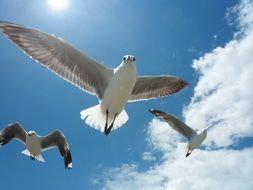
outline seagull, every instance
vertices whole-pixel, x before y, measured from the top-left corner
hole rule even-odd
[[[64,158],[65,169],[71,169],[72,167],[72,160],[71,153],[69,149],[69,146],[66,140],[64,135],[58,130],[56,130],[50,134],[42,137],[37,135],[36,132],[32,131],[26,132],[23,128],[20,123],[16,122],[16,123],[9,124],[9,125],[0,131],[0,146],[2,146],[6,144],[14,138],[15,138],[25,144],[27,149],[26,149],[21,153],[28,156],[33,160],[37,160],[42,162],[46,162],[45,161],[41,154],[42,151],[57,147]]]
[[[187,157],[191,154],[194,149],[200,146],[202,142],[206,139],[207,135],[207,131],[210,127],[214,125],[214,123],[211,124],[205,128],[200,130],[194,130],[184,123],[174,116],[172,115],[158,110],[150,109],[149,111],[156,116],[161,119],[165,121],[175,130],[185,137],[188,141],[188,146],[187,144],[188,150],[186,156]]]
[[[118,67],[114,69],[108,68],[102,65],[78,50],[61,38],[40,31],[16,24],[0,21],[0,30],[15,44],[26,54],[31,58],[64,79],[86,92],[98,96],[99,104],[81,111],[81,118],[89,126],[103,132],[107,135],[114,129],[121,127],[128,119],[128,115],[124,109],[126,102],[142,101],[170,95],[179,91],[187,85],[187,82],[177,77],[169,75],[153,76],[136,76],[136,58],[132,55],[125,55]]]

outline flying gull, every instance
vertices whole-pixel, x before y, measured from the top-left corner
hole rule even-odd
[[[187,157],[191,154],[194,149],[200,146],[200,144],[204,141],[207,136],[207,131],[210,127],[214,125],[214,123],[211,124],[205,128],[200,130],[194,130],[184,123],[174,116],[170,114],[157,110],[151,109],[150,112],[159,118],[165,121],[175,130],[185,137],[188,141],[188,146],[187,144],[188,150],[186,156]]]
[[[72,167],[72,160],[71,153],[69,149],[69,146],[66,140],[64,135],[58,130],[56,130],[50,134],[42,137],[37,135],[36,132],[32,131],[26,132],[21,125],[22,124],[17,123],[13,123],[11,124],[10,124],[5,128],[0,131],[0,146],[2,146],[6,144],[14,138],[18,139],[20,141],[25,144],[27,149],[25,149],[22,153],[28,156],[33,160],[37,159],[39,161],[45,162],[45,161],[41,154],[42,151],[52,148],[57,147],[64,158],[65,169],[71,169]]]
[[[0,21],[0,29],[3,33],[29,56],[39,63],[55,73],[62,78],[83,90],[91,94],[96,95],[99,101],[99,104],[81,111],[81,117],[89,126],[101,131],[108,135],[111,130],[119,128],[128,120],[128,116],[124,108],[124,107],[127,102],[131,102],[151,99],[169,95],[177,92],[187,85],[185,81],[177,77],[168,75],[156,76],[136,76],[135,56],[131,55],[124,56],[120,65],[114,69],[107,68],[76,49],[61,38],[33,29],[7,22]]]

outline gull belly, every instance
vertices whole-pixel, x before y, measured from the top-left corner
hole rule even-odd
[[[128,101],[133,89],[136,79],[136,73],[135,64],[133,63],[124,63],[126,64],[122,64],[114,70],[114,74],[106,90],[103,98],[101,102],[101,109],[104,115],[108,109],[109,114],[108,116],[108,120],[111,121],[115,115],[116,114],[120,114],[124,108],[124,107],[127,102]]]
[[[26,139],[26,143],[27,149],[30,153],[31,156],[36,157],[39,155],[40,155],[41,152],[40,141],[38,137],[34,135],[35,136],[27,137]]]
[[[114,69],[112,77],[110,79],[99,104],[97,105],[81,111],[80,113],[82,119],[85,119],[86,124],[96,129],[106,133],[107,136],[110,131],[116,129],[120,127],[128,120],[128,116],[124,108],[125,105],[129,99],[132,93],[135,84],[136,78],[136,70],[134,61],[130,61],[124,60],[118,67]],[[108,128],[106,127],[108,124]]]
[[[196,148],[204,141],[207,136],[207,134],[205,133],[198,133],[198,130],[197,133],[194,137],[193,135],[193,138],[189,141],[188,145],[191,150],[195,149]]]

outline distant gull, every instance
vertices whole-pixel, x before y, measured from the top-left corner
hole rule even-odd
[[[69,149],[69,146],[66,140],[64,135],[58,130],[56,130],[50,134],[42,137],[37,135],[34,131],[30,131],[27,133],[19,123],[14,123],[10,124],[5,128],[0,131],[0,145],[2,146],[6,144],[14,138],[18,139],[20,141],[25,144],[27,149],[25,149],[22,153],[30,157],[31,157],[32,160],[37,159],[38,161],[45,162],[44,158],[42,157],[41,152],[48,149],[56,147],[58,147],[61,154],[64,158],[64,162],[66,170],[67,169],[71,169],[72,167],[72,160],[71,153]]]
[[[159,76],[136,76],[136,72],[135,57],[131,55],[124,56],[120,65],[114,69],[107,68],[90,58],[73,47],[61,38],[33,29],[28,28],[23,26],[7,22],[0,21],[0,29],[6,34],[8,38],[24,51],[29,56],[64,79],[83,90],[91,94],[96,95],[99,100],[99,104],[84,110],[80,112],[82,118],[89,126],[101,131],[108,135],[111,130],[119,128],[128,120],[128,116],[124,108],[125,104],[129,102],[145,100],[166,96],[178,92],[188,84],[183,80],[174,76],[167,75]]]
[[[205,128],[200,130],[194,130],[178,119],[174,116],[170,114],[157,110],[151,109],[150,112],[159,118],[164,120],[165,121],[175,130],[188,139],[188,146],[187,144],[188,150],[186,156],[187,157],[191,154],[193,150],[199,146],[204,141],[207,136],[207,131],[210,127],[214,125],[214,123],[211,124]]]

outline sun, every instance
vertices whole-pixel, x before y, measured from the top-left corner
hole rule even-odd
[[[51,8],[55,10],[64,10],[68,8],[69,1],[67,0],[48,0],[48,3]]]

